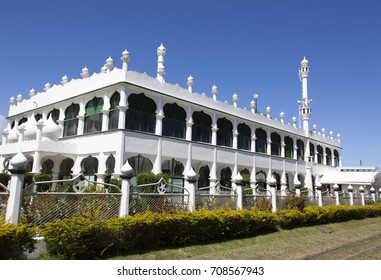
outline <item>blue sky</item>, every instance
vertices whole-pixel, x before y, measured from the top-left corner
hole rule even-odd
[[[231,101],[235,91],[239,97],[239,106],[249,108],[253,93],[259,94],[259,110],[263,112],[270,105],[273,117],[278,117],[281,111],[285,111],[287,123],[294,116],[298,116],[297,100],[301,98],[301,86],[298,75],[298,68],[304,55],[309,60],[311,69],[309,80],[309,97],[313,99],[311,125],[316,123],[319,130],[324,127],[328,131],[341,134],[343,151],[343,165],[358,165],[361,159],[364,165],[381,165],[381,112],[380,108],[381,100],[381,1],[372,0],[350,1],[306,0],[284,1],[278,0],[226,1],[204,0],[182,1],[178,0],[162,1],[141,0],[75,1],[25,1],[2,1],[0,8],[0,114],[7,117],[9,97],[22,93],[26,99],[31,88],[41,92],[45,83],[58,84],[64,74],[71,78],[80,78],[81,69],[86,66],[91,73],[98,72],[110,55],[116,66],[121,67],[120,55],[127,48],[131,55],[130,69],[155,76],[157,63],[156,49],[162,41],[167,50],[165,59],[166,81],[186,87],[186,79],[191,74],[195,79],[194,91],[211,95],[211,88],[215,83],[219,89],[218,99]]]

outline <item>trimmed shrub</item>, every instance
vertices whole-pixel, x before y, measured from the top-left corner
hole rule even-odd
[[[35,249],[35,241],[33,238],[35,231],[34,229],[28,226],[22,224],[17,226],[0,222],[0,260],[19,259],[25,259],[27,253],[32,253]]]
[[[78,217],[48,224],[42,229],[42,233],[45,238],[49,254],[66,259],[98,259],[121,254],[127,254],[167,247],[180,246],[205,243],[257,235],[266,232],[276,230],[276,215],[272,213],[244,210],[240,211],[226,210],[219,210],[211,211],[203,210],[192,213],[178,213],[170,215],[157,214],[149,212],[132,216],[104,221],[99,221]]]
[[[146,184],[157,183],[162,177],[167,182],[169,182],[169,176],[166,174],[161,174],[163,173],[158,174],[148,173],[141,173],[137,175],[136,180],[137,178],[137,184],[139,185]]]

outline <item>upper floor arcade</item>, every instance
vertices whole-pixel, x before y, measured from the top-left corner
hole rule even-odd
[[[96,133],[125,130],[196,142],[213,146],[219,146],[297,160],[307,161],[330,166],[341,166],[341,147],[331,138],[327,138],[316,134],[311,137],[305,137],[304,132],[293,124],[287,124],[282,121],[275,120],[267,116],[257,116],[250,118],[250,114],[243,113],[233,106],[228,110],[217,110],[201,103],[190,102],[181,98],[175,98],[162,93],[123,83],[95,91],[63,101],[10,117],[8,129],[3,133],[3,145],[30,140],[37,138],[39,124],[43,126],[42,131],[43,136],[49,122],[49,130],[56,130],[57,140],[62,139],[69,140],[82,135],[89,135]]]

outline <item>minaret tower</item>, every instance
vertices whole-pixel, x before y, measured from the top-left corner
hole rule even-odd
[[[299,74],[302,85],[302,100],[297,102],[301,105],[300,108],[300,116],[303,122],[303,129],[305,132],[305,136],[309,137],[309,121],[311,114],[311,109],[309,105],[312,101],[312,99],[308,99],[308,92],[307,81],[310,69],[308,65],[308,62],[305,57],[304,58],[301,62],[301,66],[299,69]]]
[[[166,50],[162,43],[158,48],[157,51],[158,58],[157,67],[157,78],[155,78],[161,82],[161,83],[165,83],[164,77],[165,73],[164,58],[166,54]]]

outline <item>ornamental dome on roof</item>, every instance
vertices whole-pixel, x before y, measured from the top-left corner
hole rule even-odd
[[[36,139],[37,129],[36,125],[37,123],[35,119],[34,112],[32,115],[25,124],[24,129],[25,127],[24,138],[26,140],[32,140]]]
[[[61,135],[61,129],[53,120],[51,116],[46,122],[42,132],[42,136],[46,138],[50,139],[56,142]]]

